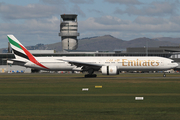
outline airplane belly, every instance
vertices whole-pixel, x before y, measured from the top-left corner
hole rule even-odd
[[[73,66],[72,66],[69,64],[62,62],[58,62],[60,63],[46,63],[42,64],[44,65],[51,70],[62,71],[68,71],[69,69],[69,71],[73,69],[75,67]]]
[[[164,68],[163,67],[155,66],[119,66],[118,69],[124,71],[136,71],[140,70],[141,71],[146,70],[144,71],[148,70],[150,71],[153,70],[163,70]]]

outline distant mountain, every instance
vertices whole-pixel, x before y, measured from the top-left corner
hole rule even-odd
[[[122,47],[121,44],[125,42],[125,41],[122,40],[109,35],[104,35],[106,36],[103,36],[91,38],[87,39],[89,38],[79,40],[78,43],[78,49],[76,50],[95,50],[93,51],[98,50],[107,50],[111,51],[115,49],[118,49]]]
[[[168,41],[168,42],[180,44],[180,38],[176,38],[166,37],[162,37],[158,38],[153,38],[154,40],[163,41]]]
[[[167,46],[176,46],[177,44],[167,41],[166,42],[162,41],[160,41],[148,38],[139,38],[129,41],[127,41],[128,45],[125,46],[130,47],[144,47],[145,46],[152,47]]]
[[[78,40],[78,49],[76,50],[90,50],[94,51],[98,50],[99,51],[112,51],[116,49],[125,49],[129,47],[143,47],[147,45],[149,46],[147,47],[151,47],[168,46],[176,46],[180,44],[180,38],[172,38],[168,37],[156,38],[151,39],[149,38],[139,38],[128,41],[127,41],[120,39],[114,37],[110,35],[105,35],[103,36],[99,36],[95,37],[85,38]],[[54,50],[57,52],[62,50],[61,42],[58,42],[58,43],[43,45],[45,44],[38,44],[34,46],[27,46],[27,49],[30,50]],[[2,48],[0,51],[2,53],[7,53],[7,48]]]
[[[177,45],[177,44],[169,42],[160,41],[152,39],[147,38],[143,37],[145,38],[138,38],[133,40],[127,41],[119,39],[109,35],[104,35],[106,36],[102,36],[88,39],[83,39],[79,40],[78,45],[79,43],[78,48],[78,50],[103,50],[112,51],[116,49],[125,49],[129,47],[143,47],[147,45],[149,46],[147,47],[151,47],[168,46],[173,46]]]
[[[61,42],[58,42],[58,43],[43,45],[45,44],[38,44],[34,46],[27,46],[26,48],[29,50],[49,50],[62,51]]]

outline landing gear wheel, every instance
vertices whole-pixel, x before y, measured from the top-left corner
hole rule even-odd
[[[87,74],[86,73],[85,78],[93,78],[98,76],[95,74]]]
[[[88,74],[87,74],[83,77],[88,78],[91,76]]]
[[[166,74],[164,72],[163,77],[166,77]]]
[[[97,75],[95,74],[93,74],[92,77],[97,77]]]

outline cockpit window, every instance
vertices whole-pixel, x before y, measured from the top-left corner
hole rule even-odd
[[[174,61],[171,61],[171,63],[174,63]]]

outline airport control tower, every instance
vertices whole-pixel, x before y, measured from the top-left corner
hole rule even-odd
[[[60,31],[59,36],[61,36],[62,43],[62,47],[63,51],[64,49],[69,50],[76,50],[78,46],[78,43],[77,36],[79,36],[78,30],[77,15],[75,14],[62,14],[61,16],[60,27]]]

